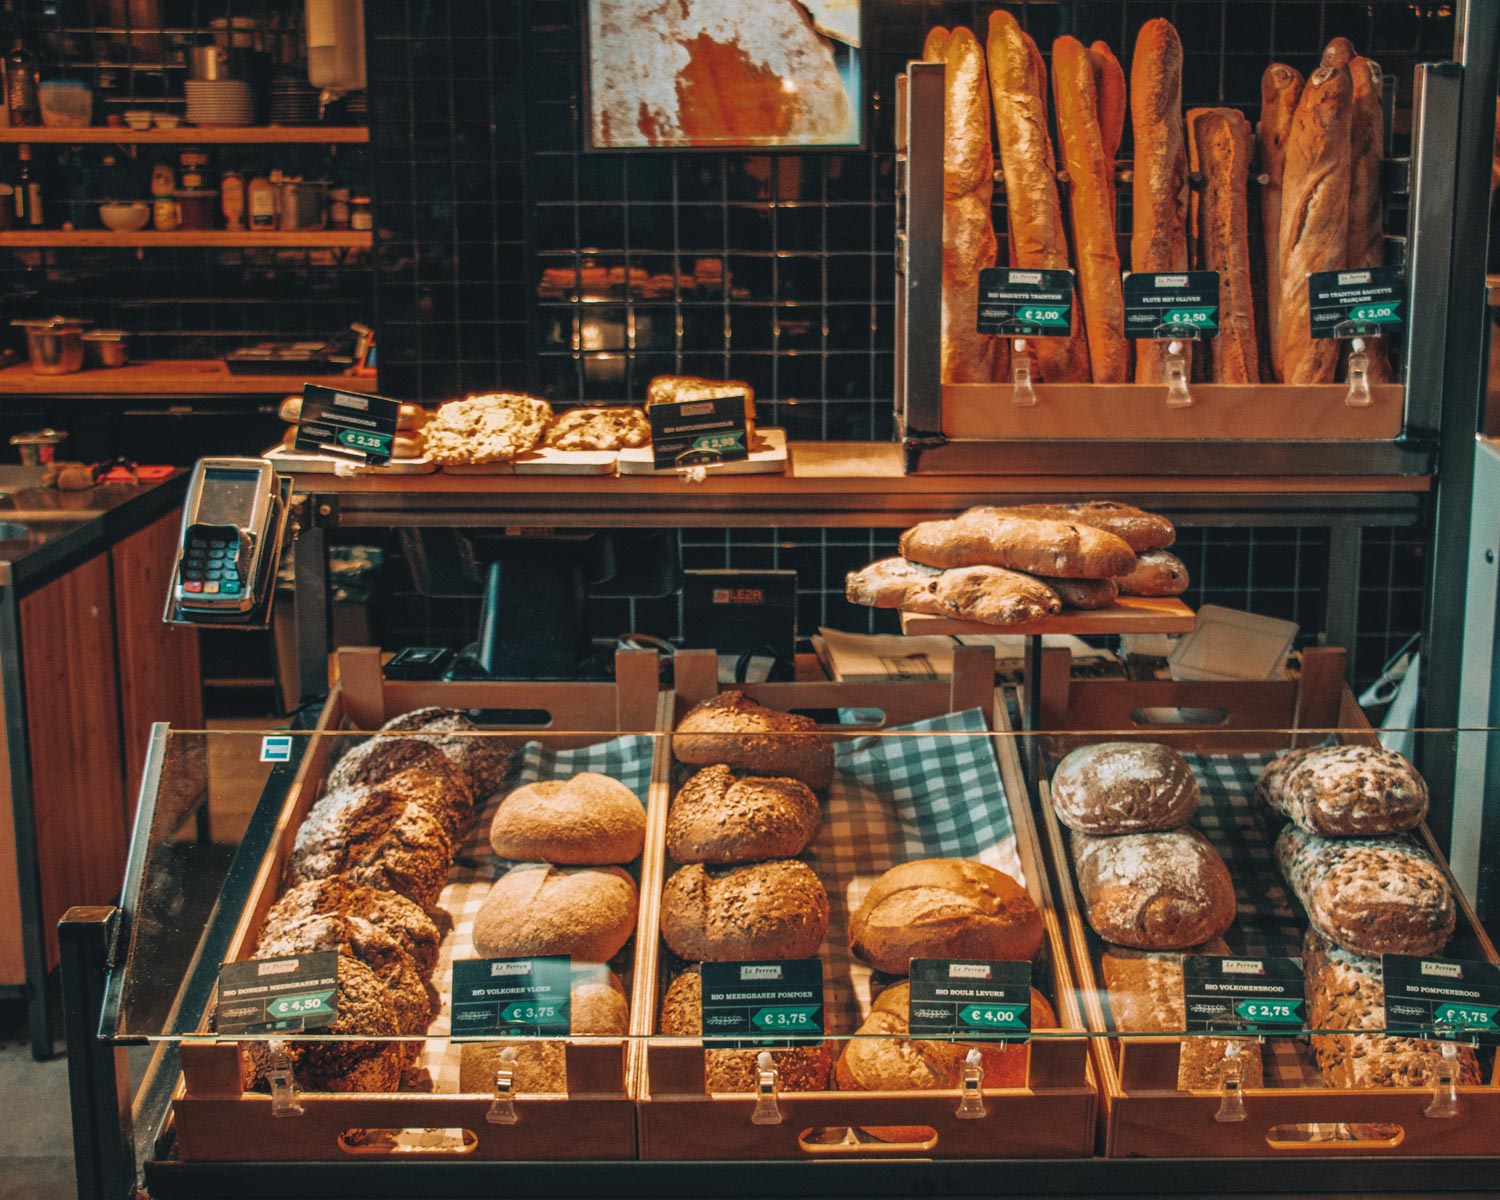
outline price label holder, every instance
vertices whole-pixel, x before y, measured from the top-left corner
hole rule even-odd
[[[1409,1031],[1426,1038],[1500,1046],[1500,966],[1478,961],[1421,958],[1386,954],[1382,958],[1385,1004],[1385,1027],[1389,1032]]]
[[[750,452],[744,394],[733,395],[652,405],[646,411],[651,425],[653,465],[656,470],[677,470],[691,481],[701,481],[707,468],[720,464],[748,459]]]
[[[1173,408],[1191,406],[1192,398],[1187,385],[1188,369],[1183,343],[1217,337],[1220,306],[1220,280],[1217,271],[1193,271],[1172,273],[1126,272],[1122,279],[1124,306],[1124,331],[1127,338],[1168,342],[1164,365],[1164,382],[1167,386],[1166,403]]]
[[[1032,406],[1038,402],[1031,380],[1030,360],[1025,339],[1032,337],[1065,336],[1070,332],[1074,290],[1074,276],[1071,270],[1027,270],[1012,268],[987,268],[980,271],[978,288],[977,329],[979,333],[1014,338],[1012,359],[1013,405]]]
[[[507,1036],[534,1037],[566,1037],[571,1031],[570,996],[576,973],[568,956],[547,956],[534,958],[455,960],[452,965],[451,1035],[455,1038]]]
[[[706,962],[702,964],[702,1027],[704,1048],[784,1048],[822,1039],[825,1016],[821,959],[813,959],[758,962]]]
[[[1243,1033],[1251,1035],[1299,1032],[1305,1027],[1305,991],[1303,963],[1297,958],[1262,958],[1186,955],[1183,959],[1184,995],[1187,1031],[1207,1033]]]
[[[337,1017],[338,952],[332,950],[307,954],[222,964],[219,973],[215,1031],[221,1037],[275,1034],[301,1034],[328,1028]]]
[[[1344,399],[1347,406],[1364,407],[1373,403],[1369,390],[1366,339],[1398,332],[1403,322],[1404,278],[1400,267],[1380,267],[1356,270],[1318,272],[1308,275],[1310,335],[1316,339],[1338,339],[1352,342],[1348,364],[1348,391]]]
[[[344,457],[366,465],[386,465],[392,456],[400,407],[399,402],[375,395],[350,392],[307,383],[303,389],[303,402],[293,448],[301,452]]]
[[[911,962],[909,1023],[912,1036],[971,1040],[1026,1041],[1031,1036],[1031,966],[1030,962],[930,959],[915,959]]]

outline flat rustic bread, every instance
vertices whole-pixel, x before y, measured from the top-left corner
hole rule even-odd
[[[1324,836],[1370,836],[1407,831],[1421,822],[1428,808],[1428,787],[1410,762],[1394,751],[1379,746],[1343,745],[1298,749],[1277,757],[1264,769],[1257,784],[1256,797],[1303,829]]]
[[[558,416],[547,430],[543,442],[544,447],[566,451],[611,451],[648,445],[651,438],[651,426],[645,412],[638,408],[622,406],[618,407],[588,407],[572,409]]]
[[[1123,539],[1101,530],[1077,523],[1008,515],[998,510],[975,508],[950,519],[922,522],[904,532],[899,541],[901,556],[926,565],[944,568],[987,565],[1064,578],[1083,579],[1111,578],[1128,573],[1136,567],[1136,554]]]
[[[424,429],[424,444],[427,454],[436,462],[447,464],[485,464],[510,460],[534,448],[540,441],[553,415],[550,405],[540,398],[518,393],[493,393],[441,404]]]

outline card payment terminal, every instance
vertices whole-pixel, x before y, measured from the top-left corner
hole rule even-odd
[[[279,553],[280,535],[284,525],[284,503],[273,466],[259,458],[204,458],[197,462],[187,492],[167,619],[197,623],[246,621],[265,599]]]

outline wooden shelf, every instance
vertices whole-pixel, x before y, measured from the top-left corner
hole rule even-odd
[[[336,384],[350,379],[338,374],[306,375],[273,375],[231,374],[221,360],[165,360],[135,362],[120,368],[86,370],[64,375],[35,375],[26,363],[0,368],[0,395],[108,396],[222,396],[231,395],[276,396],[300,392],[305,382]],[[360,377],[352,381],[356,390],[373,391],[374,378]]]
[[[900,613],[903,633],[912,635],[927,634],[966,635],[987,634],[1072,634],[1081,636],[1133,633],[1188,633],[1195,627],[1195,614],[1178,598],[1121,597],[1112,605],[1096,610],[1066,610],[1057,615],[1009,626],[998,626],[925,614]]]
[[[303,126],[273,126],[211,127],[185,126],[169,129],[134,130],[127,127],[94,126],[77,128],[27,127],[0,128],[0,143],[53,144],[293,144],[363,144],[369,142],[369,130],[365,127]]]
[[[167,232],[146,229],[136,232],[118,232],[106,230],[44,231],[16,230],[0,231],[0,247],[61,248],[157,248],[161,247],[194,248],[331,248],[368,249],[374,244],[371,231],[335,230],[260,231],[182,230]]]

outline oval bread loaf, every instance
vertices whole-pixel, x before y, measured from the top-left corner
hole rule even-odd
[[[567,954],[579,962],[606,963],[623,947],[634,931],[638,908],[637,888],[631,876],[618,867],[567,868],[538,864],[527,864],[513,868],[493,884],[474,919],[473,938],[475,948],[482,957],[511,958]]]
[[[826,891],[812,868],[797,860],[778,860],[728,868],[706,868],[698,863],[682,867],[666,881],[661,900],[660,921],[661,934],[675,954],[692,961],[799,959],[816,955],[827,932],[830,908]]]
[[[923,521],[901,533],[898,552],[908,560],[939,568],[988,565],[1046,576],[1088,579],[1111,578],[1130,572],[1137,560],[1128,543],[1114,534],[1082,523],[1015,515],[1004,510],[977,507],[950,519]]]
[[[914,957],[1032,960],[1040,947],[1043,931],[1041,915],[1025,889],[1007,874],[985,864],[965,859],[935,858],[900,864],[878,878],[850,922],[850,948],[857,957],[880,971],[905,975]]]
[[[387,720],[381,727],[382,732],[411,733],[415,740],[428,742],[442,751],[469,776],[477,798],[482,801],[497,790],[518,744],[518,739],[487,734],[463,712],[449,708],[426,706]]]
[[[1293,825],[1284,829],[1275,846],[1276,862],[1306,910],[1311,925],[1338,946],[1355,954],[1375,958],[1383,954],[1428,955],[1441,951],[1453,933],[1456,920],[1455,900],[1445,875],[1429,855],[1406,837],[1325,839]]]
[[[488,837],[496,855],[513,860],[574,865],[626,864],[641,855],[645,834],[645,811],[637,795],[616,779],[592,772],[583,772],[564,780],[541,780],[515,789],[505,797],[495,814]]]
[[[1324,836],[1369,836],[1407,831],[1421,822],[1428,808],[1428,788],[1416,770],[1400,753],[1378,746],[1344,745],[1298,749],[1277,757],[1263,770],[1256,788],[1258,798],[1305,830]]]
[[[1189,827],[1170,831],[1107,836],[1073,833],[1072,848],[1078,886],[1090,925],[1104,940],[1141,949],[1182,950],[1222,935],[1234,920],[1236,904],[1233,882],[1222,859],[1203,835]]]
[[[820,790],[830,784],[833,772],[832,739],[819,731],[817,723],[808,717],[780,712],[753,701],[742,692],[730,690],[697,704],[679,720],[672,744],[677,761],[692,765],[724,764],[764,774],[792,777]]]
[[[364,920],[394,937],[410,955],[424,977],[430,975],[436,963],[441,938],[436,925],[423,909],[408,899],[388,890],[356,884],[342,874],[310,881],[289,888],[269,910],[262,928],[262,940],[276,936],[296,936],[300,926],[306,923],[316,924],[329,917]]]
[[[730,767],[719,764],[702,769],[685,782],[671,803],[666,826],[666,849],[678,863],[730,864],[796,856],[812,841],[822,823],[817,797],[807,785],[795,779],[759,776],[738,777]]]
[[[1065,756],[1055,771],[1051,783],[1052,802],[1059,821],[1074,830],[1089,834],[1113,835],[1173,829],[1189,823],[1201,800],[1197,781],[1184,758],[1169,746],[1143,742],[1106,742],[1077,748]]]

